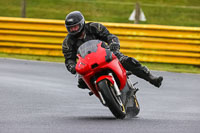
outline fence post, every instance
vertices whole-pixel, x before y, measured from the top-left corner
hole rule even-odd
[[[22,7],[21,16],[22,18],[26,18],[26,0],[22,0]]]
[[[139,24],[140,16],[140,6],[138,2],[136,2],[135,9],[135,22],[133,23],[138,24]]]

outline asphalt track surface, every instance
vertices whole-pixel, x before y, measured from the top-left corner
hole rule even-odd
[[[136,86],[141,89],[137,94],[138,99],[140,104],[141,110],[138,116],[134,118],[127,118],[123,120],[115,119],[108,109],[102,105],[96,97],[88,95],[88,90],[82,90],[76,87],[77,82],[77,78],[67,72],[63,63],[55,63],[9,59],[0,58],[0,133],[112,133],[110,132],[119,133],[200,133],[200,74],[184,74],[178,73],[153,71],[153,74],[164,76],[164,81],[161,88],[156,88],[145,81],[134,76],[131,76],[132,81],[137,81],[140,83]]]

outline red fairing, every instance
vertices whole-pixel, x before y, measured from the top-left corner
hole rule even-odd
[[[114,86],[114,81],[112,77],[113,76],[108,75],[104,75],[100,77],[96,80],[96,84],[97,83],[102,80],[106,79],[110,81],[110,84],[111,82]]]
[[[118,82],[119,88],[121,91],[125,86],[127,80],[126,71],[121,64],[115,55],[112,52],[112,60],[110,61],[106,61],[106,56],[108,56],[106,52],[106,49],[101,47],[102,42],[101,42],[97,44],[98,48],[97,48],[96,52],[92,52],[86,55],[84,58],[79,55],[77,55],[79,59],[76,65],[76,70],[81,76],[82,74],[83,79],[91,90],[95,93],[95,95],[99,97],[99,95],[97,91],[98,90],[97,86],[93,83],[91,83],[91,78],[95,76],[98,73],[100,73],[108,69],[112,71],[117,76],[119,83]],[[97,82],[101,81],[101,80],[105,79],[109,80],[113,85],[114,83],[114,79],[113,81],[112,76],[106,75],[104,75],[99,77]]]

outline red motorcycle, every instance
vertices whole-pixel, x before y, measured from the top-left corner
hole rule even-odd
[[[127,72],[123,67],[117,58],[107,47],[105,43],[99,40],[90,40],[81,45],[78,49],[78,61],[76,65],[76,70],[79,75],[81,75],[82,78],[85,82],[90,90],[91,90],[90,95],[95,94],[100,100],[103,105],[107,106],[116,118],[123,119],[127,115],[135,116],[139,113],[140,109],[136,96],[137,89],[133,85],[128,77],[131,73],[132,72]]]

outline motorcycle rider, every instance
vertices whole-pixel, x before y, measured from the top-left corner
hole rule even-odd
[[[77,74],[75,69],[77,56],[76,56],[79,46],[85,42],[91,40],[95,40],[97,39],[106,42],[111,50],[119,60],[124,68],[128,71],[130,71],[135,75],[138,77],[150,82],[153,86],[160,87],[162,83],[163,78],[162,76],[156,77],[151,74],[147,67],[143,66],[135,59],[134,58],[123,55],[119,50],[120,50],[120,46],[119,39],[114,35],[109,32],[106,27],[99,23],[95,23],[91,22],[89,23],[85,23],[85,21],[84,17],[81,12],[77,11],[74,11],[69,13],[66,17],[65,21],[65,25],[68,32],[68,34],[64,40],[62,45],[62,49],[65,59],[65,63],[67,70],[73,74]],[[78,83],[78,87],[81,88],[87,88],[87,86],[84,81],[80,78],[79,77]]]

